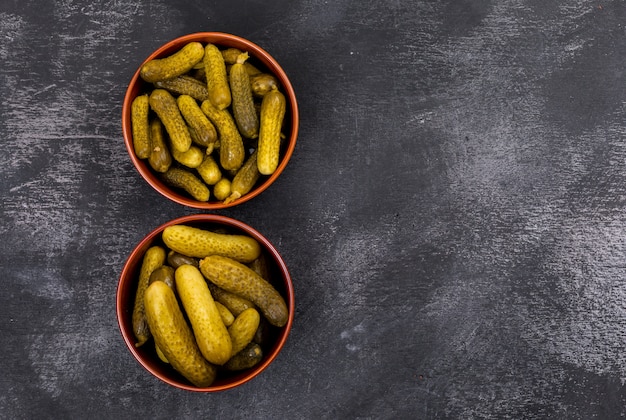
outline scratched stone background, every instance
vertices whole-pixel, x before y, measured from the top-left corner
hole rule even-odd
[[[0,337],[0,417],[9,419],[110,418],[333,418],[384,419],[408,418],[517,419],[523,418],[612,419],[626,416],[626,1],[452,0],[435,1],[307,0],[284,1],[60,0],[4,0],[0,5],[0,200]],[[121,136],[121,103],[127,84],[139,63],[163,42],[196,31],[223,31],[249,38],[277,57],[296,88],[302,121],[297,148],[290,165],[279,181],[255,200],[220,213],[250,223],[276,244],[293,274],[297,306],[293,331],[282,353],[265,373],[234,391],[205,395],[174,390],[145,372],[125,348],[114,317],[117,279],[127,254],[143,235],[164,221],[197,211],[168,202],[144,183],[129,161]]]

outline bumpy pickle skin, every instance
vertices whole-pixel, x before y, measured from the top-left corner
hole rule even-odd
[[[140,159],[147,159],[150,155],[151,145],[149,123],[149,98],[147,94],[136,96],[131,105],[131,127],[133,139],[133,146],[136,156]]]
[[[160,173],[166,172],[170,167],[172,163],[172,157],[168,146],[164,137],[162,124],[159,118],[154,118],[150,123],[151,147],[151,152],[148,158],[149,165],[156,171]]]
[[[200,166],[196,168],[196,170],[204,182],[208,185],[214,185],[222,178],[222,174],[218,164],[214,158],[210,155],[206,155],[203,161]]]
[[[274,326],[281,327],[287,323],[289,314],[285,300],[275,288],[251,269],[245,265],[230,258],[218,255],[210,255],[200,261],[200,270],[205,277],[220,288],[243,297],[253,302],[269,322]]]
[[[170,138],[171,145],[179,152],[184,152],[188,150],[192,143],[191,135],[187,126],[180,112],[175,98],[166,89],[154,89],[149,96],[149,101],[151,109],[157,114],[165,128]]]
[[[209,288],[216,301],[224,305],[235,317],[239,315],[246,310],[250,308],[255,308],[255,305],[250,301],[240,296],[226,291],[220,288],[214,284],[208,281]]]
[[[262,348],[259,344],[255,343],[250,343],[241,351],[232,357],[224,366],[224,368],[230,371],[239,371],[251,368],[258,364],[263,358],[263,352]]]
[[[263,97],[261,106],[260,125],[258,144],[258,151],[257,162],[260,173],[264,175],[271,175],[276,169],[279,163],[280,151],[281,131],[282,125],[286,110],[286,98],[278,89],[274,89]]]
[[[154,83],[159,81],[171,79],[184,74],[190,70],[199,62],[203,59],[204,53],[204,46],[199,42],[190,42],[184,46],[178,51],[164,58],[150,60],[143,65],[140,70],[140,75],[142,79],[149,83]]]
[[[205,46],[204,59],[205,76],[207,81],[208,94],[209,100],[216,108],[223,110],[231,105],[231,94],[223,55],[216,45],[210,43]]]
[[[246,262],[250,262],[257,258],[261,252],[261,248],[258,242],[253,238],[245,235],[217,233],[207,230],[185,225],[173,225],[165,228],[162,234],[162,238],[165,244],[168,248],[177,252],[191,257],[202,258],[212,254],[227,256],[238,261]]]
[[[146,343],[151,336],[151,332],[148,326],[145,310],[144,301],[145,292],[148,287],[151,274],[158,268],[164,264],[166,256],[165,249],[159,246],[152,246],[145,252],[139,274],[138,281],[138,285],[135,298],[132,316],[133,331],[136,339],[135,347],[139,347]]]
[[[233,116],[239,130],[243,137],[250,139],[254,139],[258,137],[259,131],[259,118],[256,111],[252,92],[251,88],[250,77],[245,68],[244,64],[248,58],[248,53],[241,53],[237,59],[236,63],[231,66],[229,80],[231,92]]]
[[[210,191],[206,185],[198,177],[188,170],[180,168],[172,167],[161,175],[161,179],[168,185],[182,190],[189,194],[193,198],[198,201],[205,202],[209,201],[210,195]]]
[[[217,132],[215,127],[201,109],[196,100],[192,97],[188,95],[180,95],[177,99],[177,104],[182,115],[188,125],[193,131],[197,138],[196,143],[205,147],[213,149],[213,145],[217,139]]]
[[[176,290],[189,320],[198,346],[203,356],[211,363],[217,365],[224,365],[232,355],[232,342],[231,337],[223,321],[205,280],[198,268],[190,265],[184,265],[176,269],[175,277]]]
[[[233,202],[251,191],[251,190],[257,182],[261,175],[258,169],[257,160],[257,151],[255,150],[242,167],[238,170],[231,183],[231,195],[223,202],[226,204]]]
[[[189,75],[182,75],[175,78],[156,82],[154,84],[156,87],[165,89],[174,94],[182,95],[183,94],[188,95],[201,102],[208,99],[208,89],[205,83]]]
[[[260,322],[260,313],[254,308],[249,308],[237,316],[228,328],[228,332],[230,336],[232,344],[232,356],[238,353],[246,347],[251,342],[252,342]]]
[[[218,132],[220,144],[219,151],[219,158],[220,164],[224,170],[230,171],[231,170],[235,171],[241,167],[245,158],[245,151],[243,139],[230,112],[226,109],[221,110],[217,108],[209,101],[205,101],[201,103],[201,108],[215,126]]]
[[[156,346],[160,349],[166,360],[179,372],[194,385],[198,387],[209,387],[215,379],[217,371],[215,367],[203,357],[193,335],[192,331],[185,319],[176,297],[171,288],[164,283],[158,281],[153,283],[147,288],[144,299],[148,323],[153,334]]]

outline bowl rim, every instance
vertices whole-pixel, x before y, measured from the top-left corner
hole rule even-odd
[[[124,342],[136,361],[155,377],[164,382],[179,389],[196,392],[217,392],[231,389],[250,381],[266,369],[277,357],[284,346],[291,331],[294,319],[295,303],[295,297],[292,279],[287,266],[281,255],[271,242],[258,231],[246,223],[230,217],[221,215],[201,213],[183,216],[170,220],[158,226],[152,230],[134,247],[125,261],[118,279],[116,291],[116,315],[118,326]],[[134,344],[135,339],[132,333],[128,334],[121,319],[126,318],[122,296],[122,285],[126,283],[125,279],[131,274],[131,261],[135,261],[141,257],[142,250],[157,238],[166,227],[193,222],[194,223],[201,222],[220,224],[239,230],[259,241],[262,248],[267,251],[276,263],[283,279],[286,296],[285,299],[289,313],[287,323],[283,326],[277,340],[272,347],[273,351],[265,357],[259,365],[255,366],[249,374],[237,376],[232,382],[204,387],[197,387],[189,383],[177,381],[166,377],[153,368],[142,358]]]
[[[257,44],[245,38],[225,32],[194,32],[173,39],[161,45],[140,63],[130,80],[124,94],[122,108],[122,133],[127,152],[135,168],[146,182],[156,191],[163,196],[181,205],[204,210],[217,210],[236,206],[244,203],[259,195],[275,182],[285,169],[293,154],[298,137],[300,117],[295,91],[288,76],[277,60],[264,49]],[[155,180],[156,177],[147,164],[135,155],[132,140],[132,131],[130,117],[131,103],[135,96],[133,92],[138,83],[144,83],[140,76],[140,70],[143,64],[150,60],[175,51],[178,46],[193,41],[210,42],[227,47],[235,46],[240,48],[244,44],[251,56],[263,62],[279,80],[283,88],[287,100],[291,123],[291,129],[287,138],[290,139],[276,170],[259,185],[248,193],[238,199],[226,204],[222,202],[201,202],[176,191]]]

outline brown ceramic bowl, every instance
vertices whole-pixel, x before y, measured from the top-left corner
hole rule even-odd
[[[288,163],[294,151],[299,128],[299,113],[295,93],[288,77],[277,61],[267,52],[259,46],[248,40],[234,35],[217,32],[199,32],[177,38],[161,46],[143,61],[133,76],[129,84],[123,101],[122,118],[122,125],[123,135],[127,150],[134,165],[140,174],[153,188],[164,196],[182,205],[205,210],[214,210],[234,206],[248,201],[262,193],[281,175]],[[248,52],[250,56],[248,61],[256,66],[261,70],[271,73],[279,80],[280,88],[286,97],[287,107],[285,116],[284,133],[286,137],[281,148],[281,155],[278,167],[274,173],[268,176],[262,176],[252,190],[240,198],[228,204],[215,200],[213,194],[208,202],[197,201],[185,192],[166,185],[146,161],[140,159],[135,155],[133,147],[131,121],[131,105],[134,98],[152,88],[151,84],[146,83],[139,75],[142,64],[154,58],[162,58],[172,54],[188,43],[193,41],[216,44],[220,49],[227,48],[236,48]]]
[[[285,263],[276,249],[265,237],[247,224],[228,217],[210,214],[197,214],[182,217],[172,220],[158,227],[148,234],[131,252],[122,270],[117,288],[116,305],[117,318],[120,330],[127,347],[136,360],[150,373],[170,385],[185,390],[201,392],[213,392],[231,389],[249,381],[261,373],[274,361],[285,344],[293,322],[294,312],[294,291],[290,275]],[[283,328],[269,327],[269,339],[263,347],[263,359],[255,366],[247,370],[236,372],[219,371],[216,379],[211,386],[204,388],[194,386],[168,364],[161,361],[156,353],[153,339],[138,348],[134,346],[135,340],[132,325],[132,315],[140,267],[144,254],[149,247],[162,243],[161,234],[166,226],[183,224],[208,229],[219,229],[238,234],[245,234],[257,240],[266,256],[273,285],[285,299],[289,313],[288,321]]]

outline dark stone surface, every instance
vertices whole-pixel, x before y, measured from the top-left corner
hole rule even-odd
[[[0,136],[4,150],[0,157],[0,268],[4,274],[0,296],[0,412],[3,418],[278,418],[616,418],[626,416],[626,276],[625,10],[623,1],[333,1],[48,1],[11,0],[0,3]],[[124,346],[115,320],[115,293],[118,275],[129,251],[149,230],[170,219],[196,211],[166,201],[143,181],[130,163],[122,141],[120,116],[123,93],[137,65],[164,41],[196,31],[225,31],[251,39],[277,58],[295,85],[302,119],[299,141],[290,165],[278,182],[255,200],[221,213],[251,224],[276,244],[294,275],[297,309],[293,331],[281,355],[265,373],[238,389],[218,394],[195,394],[172,389],[143,371]]]

